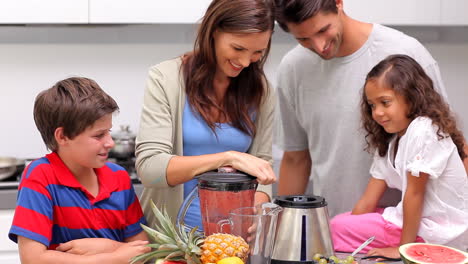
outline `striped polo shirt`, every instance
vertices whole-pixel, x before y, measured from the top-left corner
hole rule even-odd
[[[108,162],[101,168],[95,169],[99,184],[99,194],[94,198],[76,179],[57,154],[53,152],[32,162],[24,171],[19,185],[16,209],[12,225],[9,234],[10,239],[17,243],[17,236],[22,236],[40,242],[50,249],[54,249],[61,243],[83,238],[106,238],[122,242],[126,239],[143,231],[140,224],[146,224],[139,201],[136,195],[128,173],[121,166]]]

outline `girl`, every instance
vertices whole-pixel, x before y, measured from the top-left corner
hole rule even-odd
[[[200,24],[193,51],[182,56],[161,63],[151,68],[147,83],[141,117],[140,127],[136,142],[136,166],[138,174],[145,187],[141,197],[142,206],[150,226],[154,225],[155,220],[148,201],[153,200],[157,206],[164,205],[172,219],[176,219],[177,212],[184,199],[197,184],[193,176],[225,166],[231,166],[258,178],[260,185],[255,197],[257,203],[268,202],[271,191],[271,183],[276,180],[271,165],[271,144],[274,98],[263,71],[263,66],[268,55],[274,24],[273,10],[267,0],[212,0]],[[188,211],[184,222],[190,226],[202,226],[198,201],[194,201]]]
[[[468,224],[468,179],[462,160],[467,156],[463,149],[464,139],[447,104],[433,88],[432,82],[418,63],[407,55],[392,55],[377,64],[367,75],[361,103],[362,124],[366,132],[367,151],[375,151],[374,160],[370,170],[372,176],[364,193],[351,212],[338,215],[331,220],[332,237],[336,251],[351,252],[370,236],[375,236],[375,240],[363,250],[369,255],[399,258],[398,246],[410,242],[424,242],[449,245],[465,250]],[[402,201],[395,207],[377,208],[377,203],[388,186],[402,191]]]

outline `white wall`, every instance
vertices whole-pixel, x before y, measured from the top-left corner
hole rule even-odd
[[[121,111],[114,121],[114,131],[122,124],[129,124],[134,133],[138,127],[139,117],[144,85],[148,67],[163,60],[171,58],[191,49],[194,33],[194,25],[120,25],[98,26],[0,26],[0,156],[8,155],[23,158],[35,158],[45,154],[46,150],[34,124],[32,113],[34,98],[38,92],[51,86],[58,80],[71,76],[85,76],[96,80],[119,104]],[[406,27],[398,29],[405,31],[421,40],[439,62],[452,106],[462,117],[463,123],[468,124],[468,106],[464,102],[468,96],[468,39],[467,28],[453,28]],[[274,82],[276,66],[285,52],[295,45],[295,40],[278,28],[275,32],[272,49],[266,71],[269,78]],[[463,130],[468,136],[468,125]]]

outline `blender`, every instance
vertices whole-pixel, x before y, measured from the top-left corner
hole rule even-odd
[[[195,177],[198,181],[197,185],[185,199],[179,210],[176,221],[178,226],[183,226],[188,229],[194,228],[184,224],[185,216],[190,205],[195,198],[199,196],[202,221],[205,236],[218,232],[218,221],[229,218],[229,213],[233,210],[242,207],[252,207],[254,203],[255,192],[258,185],[256,178],[239,171],[233,172],[219,172],[211,171],[199,175]],[[224,231],[230,234],[230,229]]]
[[[275,242],[271,262],[273,264],[314,264],[313,256],[317,253],[328,257],[334,254],[334,250],[330,232],[329,221],[329,216],[327,207],[327,203],[323,197],[310,195],[292,195],[288,196],[282,196],[276,197],[274,203],[282,207],[282,209],[278,216]]]

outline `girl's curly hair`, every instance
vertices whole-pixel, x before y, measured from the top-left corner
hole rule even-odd
[[[421,66],[412,58],[406,55],[393,55],[389,56],[373,67],[366,77],[366,85],[369,80],[380,78],[397,93],[403,96],[408,104],[409,111],[407,117],[412,120],[420,116],[425,116],[431,119],[438,128],[437,134],[440,140],[444,138],[444,133],[450,135],[455,145],[462,160],[467,156],[463,149],[464,145],[464,138],[462,133],[457,127],[455,118],[448,105],[440,94],[434,89],[432,80],[425,72]],[[362,126],[367,133],[365,137],[367,145],[365,149],[370,152],[377,149],[380,156],[385,156],[387,152],[389,143],[393,135],[385,131],[372,117],[372,111],[363,90],[361,104],[361,120]]]

